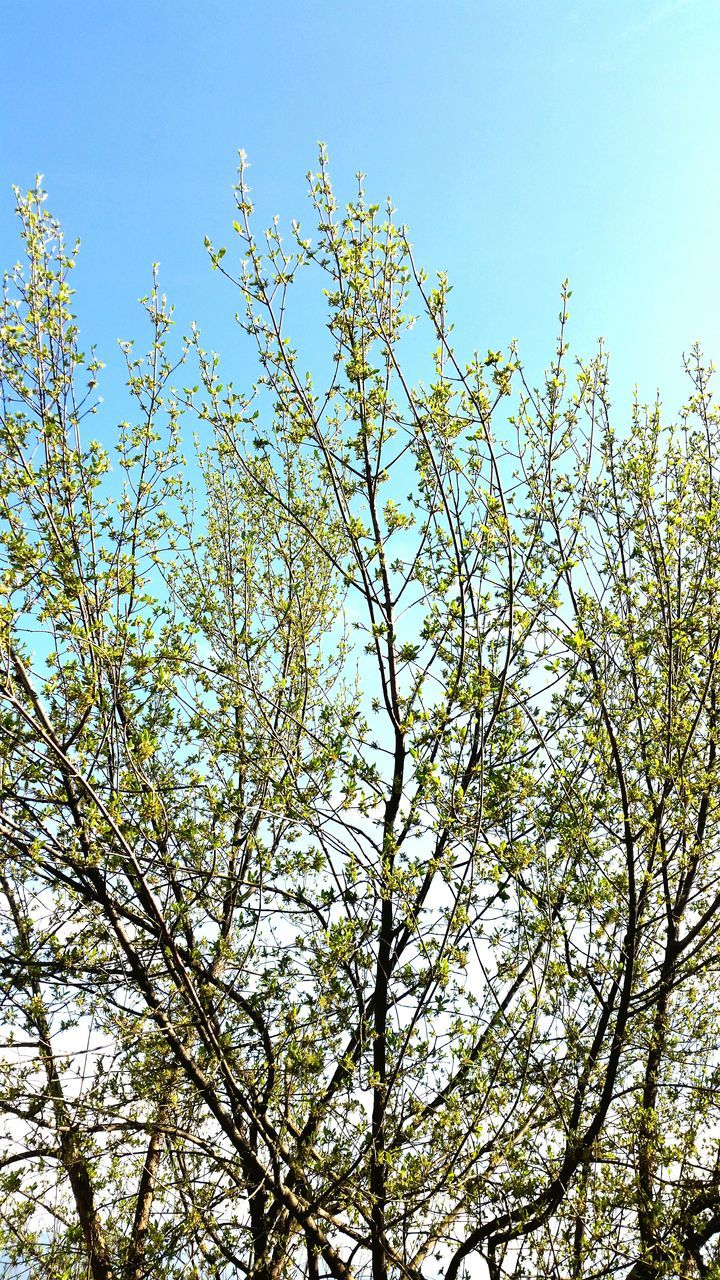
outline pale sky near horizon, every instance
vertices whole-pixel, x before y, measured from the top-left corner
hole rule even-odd
[[[504,346],[513,335],[536,376],[552,353],[560,283],[568,275],[573,289],[570,342],[585,355],[604,334],[617,376],[616,406],[624,414],[633,380],[647,399],[660,387],[673,407],[684,397],[680,355],[697,338],[720,361],[718,214],[720,206],[720,0],[387,0],[250,3],[245,0],[130,0],[104,3],[0,0],[0,34],[5,62],[0,90],[0,265],[9,267],[18,255],[11,185],[29,186],[42,171],[51,207],[83,244],[76,302],[84,342],[98,342],[100,357],[119,368],[114,341],[142,331],[136,298],[147,291],[153,259],[161,262],[161,284],[176,305],[179,329],[195,318],[242,378],[241,338],[231,323],[237,304],[206,264],[203,235],[231,245],[232,188],[238,147],[249,153],[254,194],[262,217],[309,218],[304,174],[314,164],[318,138],[326,140],[339,193],[350,195],[354,171],[362,168],[373,200],[391,193],[425,267],[449,271],[458,344],[463,351]]]

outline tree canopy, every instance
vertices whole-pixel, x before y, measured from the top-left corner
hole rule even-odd
[[[257,233],[242,163],[232,249],[207,247],[259,362],[255,385],[239,390],[194,327],[177,348],[157,278],[144,304],[150,333],[146,354],[123,342],[132,412],[102,444],[91,437],[101,361],[81,349],[70,284],[74,260],[39,188],[17,199],[25,259],[6,278],[0,330],[0,1002],[0,1274],[55,1279],[454,1280],[458,1277],[715,1277],[720,1269],[720,812],[717,773],[720,618],[720,419],[701,352],[687,358],[688,402],[673,422],[658,403],[611,409],[606,352],[583,361],[568,354],[566,287],[548,371],[536,386],[515,350],[472,353],[452,331],[449,281],[417,267],[406,229],[363,195],[338,208],[323,155],[310,183],[315,229]],[[302,297],[313,282],[327,309],[304,354]]]

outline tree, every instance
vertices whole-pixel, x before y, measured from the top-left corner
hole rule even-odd
[[[152,334],[146,357],[124,343],[133,412],[110,452],[86,437],[101,363],[80,350],[69,281],[74,260],[38,189],[17,199],[26,261],[7,278],[2,320],[1,908],[0,978],[3,1006],[0,1256],[5,1276],[138,1280],[145,1276],[447,1280],[459,1277],[714,1276],[720,1267],[720,1170],[717,713],[720,628],[720,421],[699,350],[688,359],[689,401],[673,426],[655,403],[612,426],[606,354],[570,363],[565,288],[556,351],[540,388],[534,388],[515,350],[462,357],[451,334],[446,277],[431,284],[415,264],[406,231],[359,195],[339,212],[323,155],[310,184],[318,231],[286,248],[276,224],[258,241],[243,164],[236,192],[240,266],[209,244],[210,261],[241,296],[240,325],[257,347],[259,379],[248,395],[232,386],[194,328],[176,358],[171,353],[171,313],[155,279],[145,306]],[[311,377],[285,326],[298,276],[324,281],[330,346],[323,379]],[[433,352],[423,374],[411,373],[416,319]],[[181,455],[188,427],[200,442],[190,464]]]

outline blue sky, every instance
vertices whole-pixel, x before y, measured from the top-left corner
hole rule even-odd
[[[571,341],[587,354],[602,333],[613,356],[620,411],[635,379],[646,398],[660,385],[672,405],[682,399],[681,354],[697,336],[720,359],[720,266],[718,250],[720,99],[720,0],[389,0],[295,0],[110,1],[0,0],[4,68],[0,92],[0,262],[9,266],[18,254],[10,185],[28,186],[42,171],[53,209],[83,242],[77,304],[84,339],[97,342],[103,359],[117,363],[113,343],[142,329],[136,298],[148,288],[152,260],[161,261],[161,284],[175,303],[180,328],[194,317],[242,378],[241,336],[231,326],[236,302],[207,266],[202,236],[231,242],[232,187],[238,147],[247,151],[260,216],[308,217],[304,175],[315,159],[317,139],[326,139],[339,192],[350,194],[354,170],[363,169],[373,199],[391,193],[425,267],[449,270],[459,346],[497,349],[514,336],[536,375],[552,351],[560,282],[568,275],[573,289]]]

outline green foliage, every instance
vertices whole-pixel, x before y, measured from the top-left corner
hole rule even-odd
[[[232,250],[208,248],[211,264],[240,297],[240,322],[258,352],[258,380],[247,394],[230,385],[195,328],[172,356],[172,314],[153,277],[146,356],[123,344],[132,409],[109,452],[86,438],[101,362],[80,350],[69,281],[74,263],[39,189],[17,198],[25,260],[6,280],[0,328],[0,844],[0,985],[5,1033],[0,1061],[0,1268],[7,1277],[291,1277],[592,1277],[620,1272],[636,1279],[717,1274],[720,1195],[717,708],[720,631],[720,421],[700,352],[688,359],[689,400],[675,425],[654,404],[612,425],[606,355],[569,363],[565,288],[557,347],[541,386],[532,386],[515,349],[460,356],[448,317],[450,285],[417,269],[405,230],[359,193],[340,211],[322,158],[309,183],[317,231],[283,242],[277,222],[258,240],[242,161]],[[295,284],[307,275],[324,291],[332,351],[320,376],[286,332]],[[430,361],[411,373],[407,333],[424,329]]]

